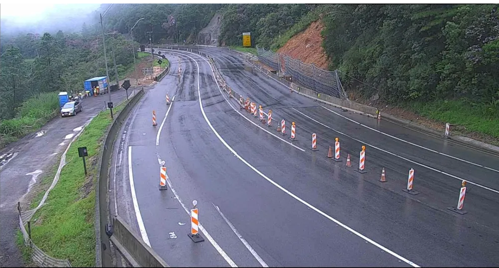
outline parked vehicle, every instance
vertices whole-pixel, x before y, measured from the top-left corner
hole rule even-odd
[[[71,116],[75,116],[77,113],[82,111],[82,106],[80,101],[70,101],[72,102],[67,102],[61,109],[61,117],[73,115]]]

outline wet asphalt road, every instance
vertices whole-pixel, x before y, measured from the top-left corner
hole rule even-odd
[[[12,157],[0,167],[0,267],[9,267],[22,266],[22,259],[15,242],[15,236],[18,225],[17,211],[16,207],[18,201],[25,205],[24,198],[33,185],[39,181],[54,165],[58,166],[60,157],[69,144],[73,136],[81,131],[81,127],[104,109],[104,103],[108,101],[109,96],[105,94],[97,97],[89,97],[82,100],[82,112],[72,117],[56,117],[40,129],[37,133],[31,134],[1,150],[0,155],[12,153]],[[116,105],[126,99],[125,90],[119,90],[111,93],[112,100]],[[129,94],[133,93],[131,88]]]
[[[238,53],[218,48],[202,48],[203,52],[212,55],[230,87],[263,107],[265,111],[273,109],[273,127],[269,128],[245,112],[238,109],[237,103],[219,90],[206,60],[198,55],[168,50],[164,51],[172,63],[172,72],[146,94],[131,117],[121,152],[123,174],[117,178],[119,215],[126,215],[136,230],[140,231],[130,196],[128,177],[128,153],[131,147],[131,160],[138,204],[150,245],[172,266],[282,266],[408,266],[413,263],[422,266],[498,266],[499,257],[496,253],[499,246],[499,179],[499,155],[475,149],[435,135],[411,130],[385,120],[381,121],[331,107],[290,92],[288,88],[258,72],[249,72]],[[193,199],[198,201],[200,222],[209,234],[202,232],[205,242],[195,244],[186,236],[190,229],[189,217],[182,205],[189,209]],[[468,214],[461,215],[447,209],[457,205],[461,179],[469,180],[464,209]],[[165,161],[169,178],[178,200],[172,190],[159,191],[159,159]],[[335,137],[340,139],[342,163],[326,158],[329,144],[333,146]],[[366,145],[366,174],[357,173],[358,155],[362,145]],[[404,193],[409,168],[415,168],[414,189],[418,195]],[[285,118],[288,134],[284,137],[276,132],[276,123]],[[289,144],[290,121],[297,122],[297,140]],[[165,105],[165,93],[176,97],[162,128],[162,123],[169,106]],[[220,211],[251,247],[247,249],[221,215]],[[317,133],[318,151],[311,151],[311,133]],[[151,116],[153,108],[157,115],[158,126],[152,127]],[[379,182],[382,167],[386,172],[387,183]],[[179,60],[184,74],[180,80],[176,75]],[[351,155],[352,167],[345,167],[347,153]],[[160,129],[159,142],[156,146],[157,133]],[[216,243],[209,242],[208,234]]]

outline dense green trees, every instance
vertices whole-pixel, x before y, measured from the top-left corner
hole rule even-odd
[[[414,100],[423,102],[438,99],[466,99],[472,104],[480,104],[487,114],[499,114],[499,76],[496,71],[499,66],[499,25],[497,15],[497,5],[335,5],[330,15],[324,17],[326,28],[323,32],[324,40],[323,45],[332,62],[331,68],[341,70],[343,81],[347,88],[358,88],[368,97],[377,93],[386,101],[393,102]]]

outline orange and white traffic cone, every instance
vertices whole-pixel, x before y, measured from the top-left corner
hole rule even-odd
[[[333,147],[329,146],[328,155],[327,156],[328,158],[332,158],[333,156],[332,152],[332,148]]]
[[[169,105],[170,105],[170,99],[167,93],[166,98],[166,104]]]
[[[156,114],[154,110],[153,111],[153,115],[152,120],[153,122],[153,126],[157,126],[156,118]]]
[[[466,191],[466,182],[464,179],[462,182],[462,186],[460,190],[460,194],[459,196],[458,203],[457,207],[449,207],[449,209],[453,211],[462,215],[466,214],[467,212],[463,210],[465,197]]]
[[[386,182],[385,171],[384,167],[382,170],[381,179],[380,177],[380,182]]]
[[[350,154],[348,154],[347,157],[346,165],[347,167],[351,167]]]
[[[281,124],[281,131],[283,136],[286,135],[285,128],[285,121],[286,120],[282,119]]]
[[[193,208],[190,210],[191,214],[191,231],[188,235],[194,243],[202,242],[205,240],[200,236],[199,231],[199,212],[197,206],[196,208],[197,202],[195,199],[193,202]]]
[[[167,177],[166,172],[166,167],[164,166],[163,165],[160,169],[160,181],[159,190],[167,190],[167,186],[166,181]]]
[[[272,115],[272,110],[269,110],[268,115],[268,123],[267,121],[268,127],[271,127]]]
[[[296,140],[296,129],[295,122],[292,122],[291,131],[291,137],[289,138],[293,141]]]

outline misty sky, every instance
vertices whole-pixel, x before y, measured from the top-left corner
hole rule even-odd
[[[2,24],[1,33],[7,33],[22,30],[39,32],[63,30],[64,31],[80,31],[82,26],[83,22],[91,23],[88,15],[98,9],[100,5],[99,3],[81,4],[57,4],[45,2],[34,2],[28,3],[19,3],[13,2],[0,4],[0,8]]]

